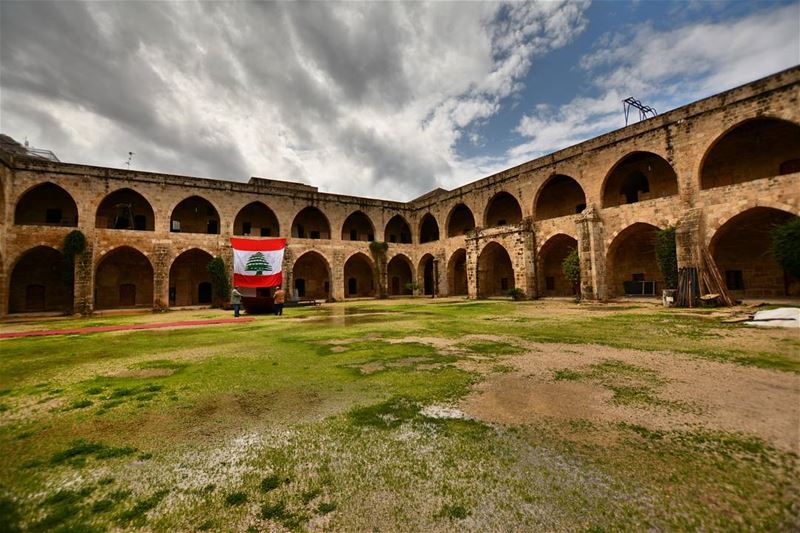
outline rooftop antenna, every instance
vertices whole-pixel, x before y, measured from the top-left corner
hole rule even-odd
[[[130,150],[128,153],[128,158],[126,162],[126,163],[128,170],[130,170],[130,166],[134,155],[136,154]]]
[[[648,114],[650,117],[654,117],[658,114],[655,108],[645,105],[640,101],[632,97],[628,97],[622,101],[625,119],[625,125],[627,126],[629,122],[629,115],[632,107],[638,109],[639,113],[639,120],[642,121],[648,118]]]

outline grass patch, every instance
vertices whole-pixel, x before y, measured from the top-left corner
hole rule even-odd
[[[227,506],[238,506],[243,504],[247,502],[248,498],[247,494],[244,492],[234,492],[225,496],[224,503]]]
[[[79,459],[94,455],[98,459],[107,459],[121,457],[131,455],[137,450],[131,447],[111,447],[101,443],[82,440],[75,440],[67,449],[57,452],[50,457],[50,464],[55,465],[61,464],[67,462],[74,462]]]
[[[135,522],[140,523],[144,521],[146,513],[157,506],[168,493],[170,491],[164,490],[159,490],[148,497],[140,500],[135,503],[134,506],[120,513],[116,516],[116,520],[121,524],[129,524]]]

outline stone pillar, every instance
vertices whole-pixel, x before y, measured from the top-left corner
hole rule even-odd
[[[433,263],[434,285],[434,297],[448,296],[448,284],[446,262],[444,251],[443,250],[435,254]]]
[[[694,267],[700,269],[702,264],[701,257],[701,251],[705,245],[704,220],[702,209],[698,208],[695,208],[686,210],[676,226],[676,247],[678,268]]]
[[[287,296],[291,301],[294,297],[294,288],[293,271],[292,267],[294,263],[294,255],[291,249],[287,246],[284,250],[284,254],[282,266],[283,280],[282,286]]]
[[[332,298],[337,301],[342,301],[345,299],[344,276],[344,252],[338,250],[333,252],[333,260],[331,266],[331,284],[330,293]]]
[[[81,315],[86,316],[91,315],[93,311],[94,287],[94,247],[93,242],[87,239],[86,250],[81,254],[75,257],[74,286],[73,290],[74,312]]]
[[[528,223],[520,233],[516,236],[514,249],[509,252],[516,254],[519,273],[515,272],[515,286],[521,288],[525,293],[525,297],[530,298],[534,298],[538,297],[536,282],[537,277],[535,252],[536,248],[535,239],[532,223]]]
[[[478,267],[479,248],[478,229],[468,232],[465,243],[466,245],[466,258],[467,290],[469,299],[477,299],[479,294],[479,280]]]
[[[153,254],[151,258],[153,269],[154,278],[153,283],[153,310],[162,311],[169,308],[169,276],[171,264],[171,242],[167,240],[154,241]]]
[[[576,222],[578,241],[578,249],[581,268],[581,294],[583,299],[602,300],[607,299],[605,249],[603,224],[594,206],[593,204],[585,209]]]

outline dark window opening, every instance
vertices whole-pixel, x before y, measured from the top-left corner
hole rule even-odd
[[[394,243],[398,242],[397,241],[397,236],[393,234],[389,235],[389,242]]]
[[[649,183],[647,177],[640,172],[635,172],[626,178],[621,187],[620,194],[625,196],[627,204],[635,203],[640,200],[639,193],[645,193],[649,192]]]
[[[788,174],[800,172],[800,159],[793,159],[782,162],[779,167],[779,175],[783,175]]]
[[[146,230],[146,217],[143,215],[135,215],[134,218],[134,229],[137,230],[142,231]]]
[[[297,290],[298,296],[299,297],[305,297],[306,292],[305,287],[305,280],[303,279],[296,279],[295,282],[295,289]]]
[[[550,291],[555,290],[555,277],[551,276],[547,276],[545,279],[546,289]]]
[[[217,234],[218,232],[218,221],[216,220],[209,220],[207,226],[207,233],[210,234]]]
[[[496,226],[501,226],[506,225],[507,222],[506,219],[499,219],[497,222]]]
[[[177,295],[176,291],[176,287],[170,287],[169,290],[169,295],[168,297],[171,304],[172,306],[176,300],[176,295]]]
[[[411,237],[409,233],[401,233],[401,238],[400,242],[403,243],[411,243]]]
[[[46,306],[45,291],[46,291],[45,286],[41,285],[26,285],[25,304],[25,311],[40,311],[45,310]]]
[[[297,226],[297,237],[300,238],[305,238],[305,231],[304,226],[303,226],[299,224]]]
[[[585,203],[581,203],[576,206],[575,212],[576,214],[580,214],[586,207],[587,206]]]
[[[45,222],[49,224],[60,224],[62,220],[62,210],[55,208],[51,208],[46,210],[46,215]]]
[[[250,222],[243,222],[242,227],[242,229],[243,235],[248,236],[251,234],[252,227],[252,223]]]
[[[367,236],[367,240],[371,242],[374,241],[374,234],[370,233]]]
[[[507,291],[509,288],[509,282],[508,278],[504,278],[506,277],[502,278],[501,279],[501,290],[503,291]]]
[[[201,282],[198,286],[198,302],[201,304],[210,304],[212,301],[212,286],[210,282]]]
[[[216,214],[216,212],[213,207],[209,206],[207,208],[207,215],[210,216],[215,216]]]
[[[324,284],[324,292],[325,294],[329,294],[329,281],[325,281]]]
[[[136,302],[136,284],[121,284],[119,287],[119,301],[120,307],[130,307],[135,306]]]
[[[350,231],[350,240],[353,241],[354,241],[358,240],[358,234],[357,230],[353,229],[351,230]]]
[[[272,236],[271,228],[261,228],[260,233],[261,236],[268,236],[266,237]]]
[[[643,273],[635,273],[633,274],[632,275],[632,280],[635,281],[645,281],[645,274]]]
[[[741,270],[726,270],[725,275],[726,285],[729,290],[744,290],[743,273]]]
[[[348,294],[353,295],[353,294],[357,294],[357,282],[356,278],[349,278],[348,281]]]
[[[316,231],[311,231],[309,235],[309,238],[314,239],[320,239],[321,237],[321,236],[320,232],[315,230]]]

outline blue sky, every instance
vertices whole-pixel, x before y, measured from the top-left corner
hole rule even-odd
[[[37,147],[51,149],[64,161],[122,168],[130,151],[135,152],[132,169],[246,181],[251,175],[306,182],[331,192],[407,200],[438,187],[453,188],[624,125],[621,98],[633,95],[662,112],[800,63],[800,2],[636,2],[583,0],[521,3],[455,2],[420,3],[112,2],[0,2],[0,131]]]

